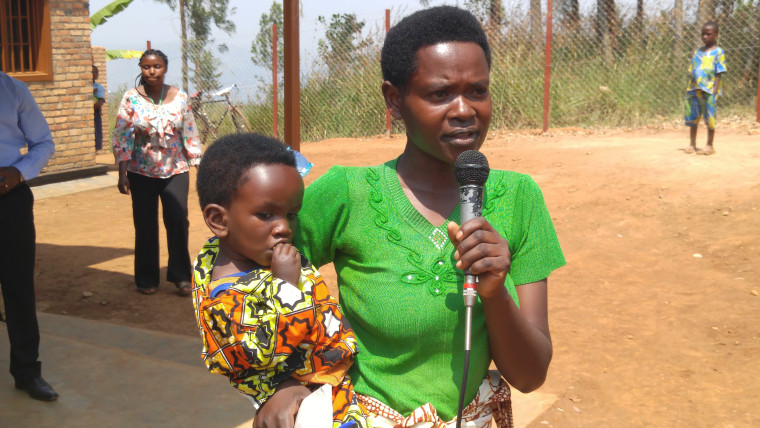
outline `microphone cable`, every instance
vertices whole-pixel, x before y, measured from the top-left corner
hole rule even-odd
[[[487,159],[482,153],[474,150],[469,150],[462,153],[456,158],[454,171],[456,179],[460,186],[460,208],[462,224],[476,217],[482,217],[483,189],[490,171]],[[471,346],[472,320],[472,310],[477,299],[477,276],[471,274],[469,269],[464,269],[465,278],[463,286],[463,294],[465,310],[465,332],[463,378],[460,390],[456,428],[461,428],[462,416],[468,376]]]
[[[465,349],[463,368],[463,378],[460,390],[456,427],[457,428],[461,427],[463,409],[468,376],[471,347],[472,311],[477,294],[476,291],[476,284],[477,280],[475,276],[469,274],[469,270],[467,270],[463,293],[465,306],[465,341],[464,345]]]

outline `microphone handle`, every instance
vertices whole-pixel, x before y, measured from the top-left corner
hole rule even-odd
[[[474,218],[482,216],[483,186],[474,184],[464,184],[460,186],[460,216],[462,224]],[[477,293],[477,277],[471,274],[469,269],[465,269],[465,279],[463,293],[464,301],[466,308],[472,308],[475,302]]]

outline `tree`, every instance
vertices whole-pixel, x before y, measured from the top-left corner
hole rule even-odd
[[[283,22],[284,22],[282,5],[275,0],[270,8],[269,14],[265,13],[262,14],[259,21],[259,32],[252,43],[251,51],[252,55],[251,59],[254,64],[264,67],[270,70],[272,69],[272,25],[277,25],[278,30],[277,37],[277,60],[278,64],[283,64],[284,60],[284,40],[282,36]]]
[[[634,18],[633,27],[633,37],[639,39],[643,32],[644,16],[644,0],[636,0],[636,13]]]
[[[701,28],[706,22],[715,18],[715,10],[719,0],[700,0],[699,3],[697,13],[697,20],[698,30],[701,30]],[[701,37],[698,38],[701,40]]]
[[[96,12],[90,16],[90,20],[91,32],[111,18],[127,8],[133,0],[115,0]],[[131,50],[106,50],[106,60],[138,58],[142,55],[143,51]]]
[[[104,23],[113,16],[123,11],[134,0],[115,0],[96,12],[90,16],[90,20],[91,32],[98,26]]]
[[[675,48],[676,55],[674,56],[674,60],[679,61],[681,60],[680,56],[682,52],[683,34],[684,17],[683,10],[683,0],[674,0],[674,16],[675,38]]]
[[[752,12],[752,2],[748,1],[747,3],[740,5],[741,9],[747,9],[743,12],[749,16],[747,23],[747,34],[755,37],[754,43],[750,40],[747,41],[755,46],[755,48],[747,57],[742,75],[745,81],[749,85],[752,79],[752,75],[756,72],[758,72],[758,64],[757,59],[760,52],[760,1],[757,1],[756,10]],[[758,75],[755,84],[760,86],[760,75]]]
[[[580,28],[580,15],[579,0],[561,0],[558,6],[562,24],[571,32],[574,32]]]
[[[192,32],[193,36],[189,51],[195,67],[194,73],[197,89],[208,91],[219,87],[218,77],[222,74],[216,72],[220,64],[207,47],[214,45],[211,36],[212,24],[228,34],[234,33],[235,29],[234,23],[228,19],[227,14],[229,0],[189,0],[187,10],[189,21],[189,26]],[[228,49],[226,45],[222,44],[216,47],[220,53]]]
[[[194,60],[196,82],[201,81],[201,61],[208,56],[201,52],[213,43],[213,39],[210,37],[212,26],[218,28],[228,34],[234,33],[235,29],[234,23],[228,19],[228,14],[234,14],[237,8],[229,8],[229,0],[153,0],[167,5],[173,10],[179,9],[182,35],[182,84],[184,88],[188,89],[188,56]],[[226,46],[220,44],[217,48],[221,51],[226,50]],[[192,37],[188,37],[188,25],[191,31]]]
[[[361,38],[361,32],[366,22],[358,20],[356,14],[333,14],[328,24],[324,16],[319,16],[318,21],[325,26],[325,39],[320,39],[318,43],[318,52],[329,68],[331,75],[335,75],[348,68],[349,65],[354,62],[357,51],[365,45]]]
[[[194,75],[196,79],[196,89],[205,92],[217,89],[221,86],[219,80],[222,72],[218,72],[221,63],[209,50],[205,49],[201,46],[194,46],[190,49],[192,61],[195,65]]]
[[[501,0],[490,0],[489,13],[488,28],[489,32],[492,36],[500,33],[504,14]],[[540,0],[539,0],[539,11],[540,9]]]
[[[530,0],[529,19],[530,24],[529,31],[531,42],[534,46],[540,45],[542,37],[542,21],[541,4],[541,0]]]
[[[619,21],[614,0],[597,0],[597,6],[596,23],[597,35],[602,48],[602,54],[605,61],[608,65],[612,63],[614,58],[614,51],[617,47],[617,41],[619,33]]]

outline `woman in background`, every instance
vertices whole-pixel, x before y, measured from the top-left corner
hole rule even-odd
[[[179,295],[188,296],[191,292],[191,266],[188,248],[189,225],[187,203],[189,184],[189,165],[198,165],[202,152],[194,117],[189,107],[187,94],[181,89],[164,83],[168,62],[166,55],[159,50],[149,49],[142,54],[139,63],[141,70],[138,85],[126,92],[119,107],[112,143],[114,156],[119,166],[118,190],[123,194],[131,194],[135,232],[135,282],[140,292],[147,295],[156,293],[160,281],[159,260],[158,213],[158,200],[161,200],[169,254],[167,280],[175,284]]]

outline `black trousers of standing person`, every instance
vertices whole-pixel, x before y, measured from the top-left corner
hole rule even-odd
[[[36,312],[34,285],[35,245],[36,235],[33,214],[33,194],[26,183],[21,183],[4,195],[0,195],[0,285],[2,289],[10,348],[10,371],[18,384],[40,376],[41,365],[38,361],[40,336]]]
[[[167,234],[167,241],[169,257],[167,275],[167,280],[171,282],[191,281],[191,264],[188,249],[189,224],[187,202],[189,186],[189,172],[181,173],[168,178],[152,178],[128,171],[128,177],[133,209],[133,218],[135,229],[135,282],[138,288],[156,288],[160,283],[159,250],[158,202],[160,197],[163,213],[163,220]]]

